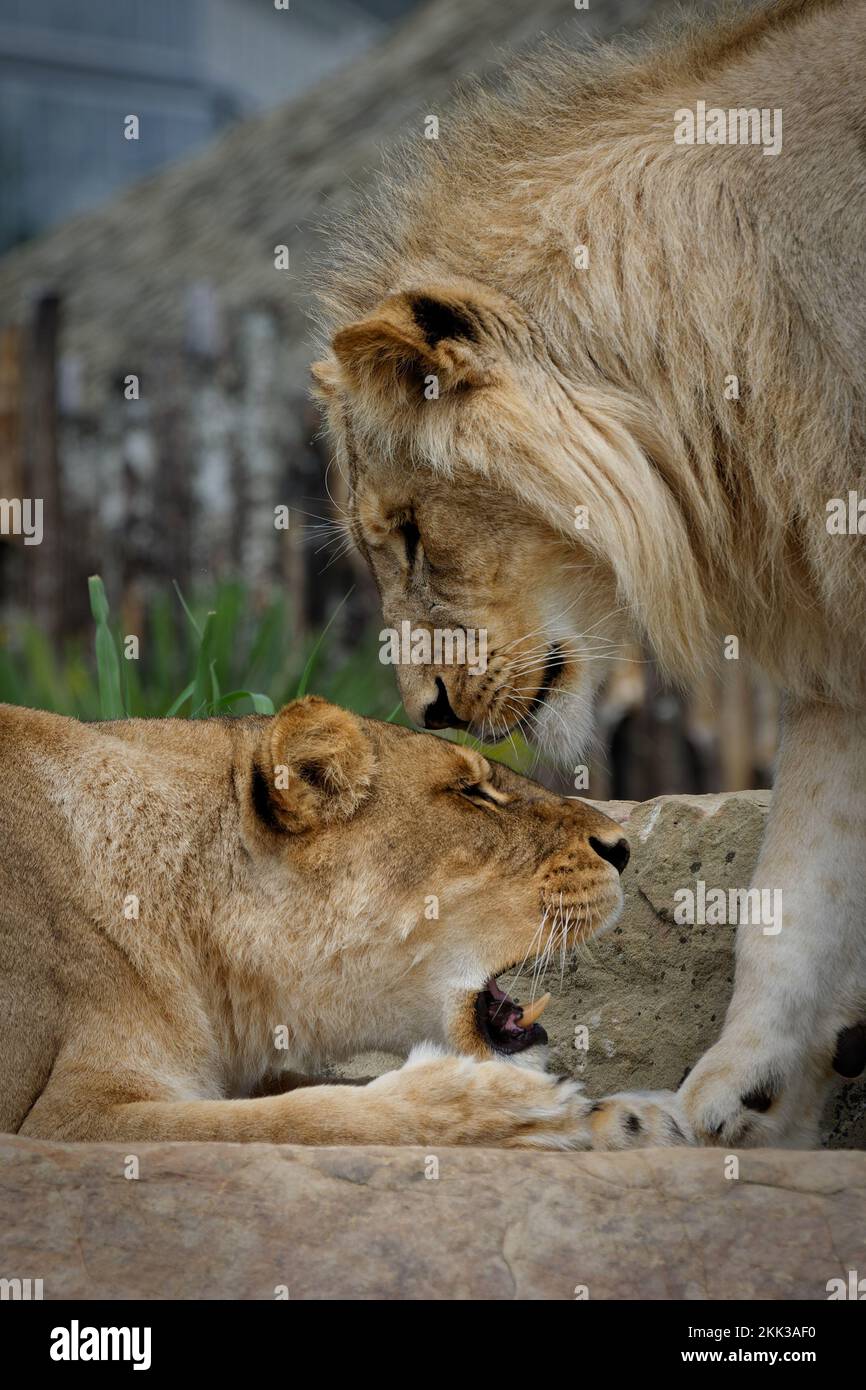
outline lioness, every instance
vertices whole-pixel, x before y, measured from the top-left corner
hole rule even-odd
[[[498,974],[597,932],[618,914],[627,846],[616,823],[582,802],[563,800],[459,746],[350,714],[310,696],[272,718],[130,721],[89,725],[49,714],[0,705],[0,1129],[63,1140],[263,1140],[307,1143],[483,1143],[571,1148],[628,1147],[659,1140],[653,1125],[640,1127],[627,1106],[591,1107],[572,1084],[510,1061],[545,1043],[540,1001],[524,1010],[497,985]],[[423,1043],[404,1067],[365,1086],[308,1083],[321,1065],[373,1047],[403,1052]],[[666,1133],[667,1116],[658,1110],[652,1123]]]
[[[406,157],[336,247],[321,299],[329,346],[314,372],[351,495],[348,525],[375,574],[387,623],[425,629],[477,629],[488,634],[487,673],[448,665],[400,669],[404,705],[417,725],[466,727],[489,738],[520,728],[567,765],[582,756],[592,725],[593,696],[622,640],[633,635],[651,645],[667,672],[686,681],[719,659],[731,634],[787,693],[771,821],[752,884],[782,893],[782,931],[739,928],[735,990],[721,1039],[691,1072],[680,1094],[693,1129],[703,1143],[812,1143],[828,1077],[859,1074],[866,1056],[866,795],[866,397],[866,261],[862,252],[866,213],[866,5],[860,0],[782,0],[701,25],[648,49],[582,54],[549,48],[504,87],[474,95],[441,121],[439,141],[410,140]]]

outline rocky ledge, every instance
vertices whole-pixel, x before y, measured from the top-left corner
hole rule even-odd
[[[306,1149],[295,1146],[164,1144],[138,1146],[138,1178],[129,1178],[129,1155],[117,1145],[61,1145],[8,1137],[0,1142],[0,1276],[41,1281],[44,1299],[619,1299],[823,1299],[851,1286],[851,1271],[866,1271],[866,1154],[834,1152],[651,1150],[619,1154],[552,1154],[478,1149]]]

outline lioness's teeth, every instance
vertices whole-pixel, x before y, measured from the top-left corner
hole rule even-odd
[[[520,1019],[514,1021],[520,1028],[527,1029],[531,1027],[538,1019],[546,1008],[551,998],[551,993],[547,992],[540,998],[525,1008]]]

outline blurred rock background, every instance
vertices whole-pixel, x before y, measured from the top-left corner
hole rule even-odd
[[[426,114],[445,115],[453,85],[471,74],[493,74],[513,53],[551,33],[577,48],[599,37],[628,33],[677,8],[671,0],[593,0],[585,11],[569,0],[290,0],[194,0],[180,7],[168,0],[0,0],[0,166],[4,175],[0,257],[0,498],[43,497],[46,533],[40,547],[0,537],[0,697],[92,717],[96,710],[86,578],[102,574],[121,634],[141,635],[140,665],[129,685],[130,713],[164,713],[186,677],[188,631],[173,580],[196,611],[232,609],[223,681],[260,684],[277,701],[289,697],[315,649],[314,687],[368,713],[386,716],[399,701],[391,672],[376,661],[378,615],[372,586],[330,523],[336,490],[308,396],[310,271],[325,250],[319,226],[325,214],[358,198],[390,142],[422,135]],[[667,690],[641,652],[617,669],[601,705],[601,747],[590,768],[589,794],[630,798],[767,785],[775,744],[775,697],[736,660],[693,692]],[[276,506],[290,509],[288,531],[273,527]]]

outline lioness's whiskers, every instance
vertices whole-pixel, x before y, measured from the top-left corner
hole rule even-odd
[[[529,958],[534,955],[534,951],[535,945],[544,929],[549,913],[549,908],[544,908],[542,915],[541,920],[533,935],[523,959],[513,975],[512,989],[516,992],[517,984]],[[531,995],[531,999],[534,999],[534,991]]]

